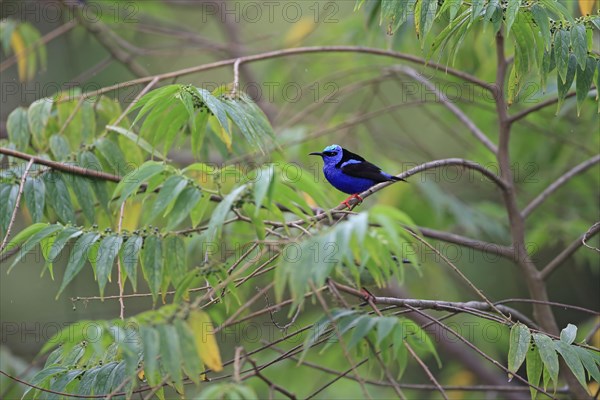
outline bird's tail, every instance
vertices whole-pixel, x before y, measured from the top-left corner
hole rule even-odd
[[[405,179],[401,178],[391,175],[390,178],[390,180],[395,181],[399,181],[408,182]]]

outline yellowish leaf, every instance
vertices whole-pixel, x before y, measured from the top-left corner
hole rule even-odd
[[[127,201],[125,206],[123,222],[122,225],[122,229],[130,231],[135,231],[138,227],[142,209],[142,204],[138,201]]]
[[[592,13],[594,9],[594,5],[596,2],[596,0],[579,0],[579,8],[582,15],[584,16],[592,14]]]
[[[284,41],[286,47],[296,47],[302,44],[305,38],[311,34],[315,30],[317,26],[314,21],[313,17],[302,17],[297,23],[293,24],[285,36]]]
[[[16,28],[12,33],[10,43],[11,41],[11,46],[15,54],[17,60],[18,72],[19,81],[23,82],[27,80],[27,53],[25,43],[22,36]]]
[[[187,320],[187,323],[194,336],[197,351],[198,355],[205,365],[215,372],[219,372],[222,371],[223,367],[219,350],[214,334],[214,330],[210,318],[207,313],[203,311],[196,310],[191,312]]]

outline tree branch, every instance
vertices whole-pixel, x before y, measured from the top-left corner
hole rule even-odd
[[[508,118],[508,120],[511,124],[527,116],[532,113],[534,113],[539,110],[551,105],[558,103],[558,97],[554,97],[543,101],[531,107],[521,111],[514,115]],[[569,92],[565,97],[565,99],[573,97],[576,95],[576,92]],[[589,91],[596,89],[592,86]]]
[[[542,279],[547,279],[549,276],[551,274],[582,246],[584,245],[584,241],[592,237],[597,234],[600,230],[600,224],[596,222],[589,230],[574,241],[551,261],[541,270],[540,275]]]
[[[522,218],[525,218],[549,197],[553,193],[575,176],[587,170],[596,164],[600,163],[600,155],[597,155],[577,165],[562,175],[551,184],[527,205],[521,212]]]
[[[496,145],[484,134],[468,116],[445,96],[445,94],[436,89],[434,85],[426,78],[412,68],[403,66],[396,66],[391,70],[397,71],[408,76],[426,86],[430,91],[434,92],[439,101],[447,108],[467,127],[474,137],[493,153],[497,153],[498,149]]]
[[[98,90],[87,92],[79,96],[72,96],[61,101],[66,101],[83,96],[85,98],[97,96],[111,91],[150,82],[153,78],[158,78],[160,81],[204,71],[232,65],[239,59],[241,63],[247,63],[264,60],[302,54],[315,53],[358,53],[374,55],[398,59],[428,67],[436,70],[443,71],[448,74],[479,86],[492,93],[495,91],[494,86],[471,75],[438,63],[428,62],[425,59],[408,54],[394,51],[358,46],[314,46],[312,47],[303,47],[283,49],[246,56],[233,58],[183,69],[166,73],[149,76],[115,84]]]
[[[507,246],[500,245],[493,243],[485,242],[463,236],[449,232],[441,231],[425,227],[417,227],[418,230],[426,237],[471,248],[485,253],[489,253],[513,260],[514,256],[512,248]]]
[[[4,237],[1,245],[0,246],[0,253],[3,251],[8,242],[11,232],[13,224],[14,224],[19,207],[20,202],[24,188],[27,176],[33,164],[33,160],[29,160],[22,175],[17,194],[15,205]]]

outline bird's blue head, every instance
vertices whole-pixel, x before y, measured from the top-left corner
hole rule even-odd
[[[343,151],[342,147],[336,144],[328,145],[322,152],[313,152],[308,155],[317,155],[322,157],[326,165],[336,164],[342,159],[343,155]]]

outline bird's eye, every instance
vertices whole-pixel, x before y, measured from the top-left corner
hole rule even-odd
[[[328,151],[323,153],[324,155],[329,157],[330,156],[334,156],[335,154],[335,152]]]

